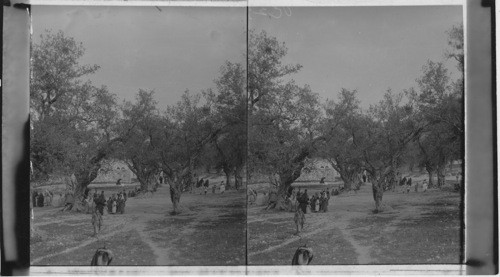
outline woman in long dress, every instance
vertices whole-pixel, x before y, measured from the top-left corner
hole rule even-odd
[[[316,195],[314,203],[314,208],[315,212],[319,212],[320,204],[320,199],[318,193],[316,193]]]
[[[117,201],[118,200],[114,199],[112,201],[112,212],[110,213],[115,214],[117,210]]]

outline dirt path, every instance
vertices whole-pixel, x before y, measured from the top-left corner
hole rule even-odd
[[[448,212],[457,213],[458,209],[455,204],[459,199],[459,194],[442,191],[404,194],[395,192],[387,192],[384,196],[384,212],[376,214],[371,213],[374,207],[370,186],[366,185],[356,194],[349,194],[333,197],[330,201],[329,212],[306,214],[307,227],[301,238],[288,235],[294,227],[292,213],[280,212],[271,213],[263,211],[263,207],[252,206],[248,212],[248,228],[251,235],[248,242],[250,263],[255,265],[276,264],[289,264],[297,246],[306,242],[308,246],[313,248],[315,255],[315,264],[373,264],[403,262],[408,259],[412,263],[440,259],[445,262],[459,256],[456,245],[459,241],[459,218],[455,216],[446,219],[447,224],[441,224],[442,219],[436,216],[424,226],[418,222],[438,212],[446,216]],[[424,238],[425,244],[414,243],[417,235],[427,235],[436,232],[445,237],[433,237],[433,243],[428,237]],[[446,255],[438,255],[434,253],[446,251],[442,249],[449,249]],[[421,230],[413,225],[425,228]],[[411,240],[405,239],[412,236]]]
[[[162,186],[152,197],[136,198],[129,198],[124,214],[110,215],[105,212],[103,226],[99,239],[91,237],[90,215],[75,213],[59,213],[56,208],[44,208],[35,210],[35,225],[46,238],[39,242],[32,242],[33,249],[31,265],[40,265],[60,264],[77,265],[88,265],[96,246],[105,245],[115,253],[117,262],[122,265],[194,265],[204,261],[201,259],[178,254],[183,251],[188,253],[200,245],[199,241],[203,239],[198,230],[206,228],[206,224],[214,223],[236,213],[244,214],[245,194],[241,192],[230,191],[224,195],[201,195],[185,193],[181,199],[181,214],[172,217],[169,213],[172,209],[170,201],[168,187]],[[231,248],[237,250],[235,246],[230,246],[228,252],[235,259],[245,261],[244,257],[240,257],[231,252]],[[226,265],[227,260],[222,261],[215,259],[209,263],[215,265]],[[225,220],[221,226],[229,229],[233,228],[232,223]],[[244,240],[239,247],[244,250]],[[220,243],[211,239],[210,244]],[[239,233],[244,234],[242,226]],[[196,249],[201,255],[203,251]],[[152,258],[136,258],[139,256]],[[210,229],[204,232],[212,233]],[[179,255],[184,260],[178,260]],[[209,251],[211,247],[204,247]],[[239,235],[243,240],[245,236]]]
[[[356,240],[352,234],[352,228],[348,228],[350,222],[356,217],[352,214],[348,215],[346,214],[341,221],[337,221],[335,225],[341,232],[343,237],[354,249],[356,253],[357,257],[357,264],[369,264],[374,262],[373,258],[372,258],[370,253],[371,249],[371,246],[367,246],[363,245],[357,240]]]

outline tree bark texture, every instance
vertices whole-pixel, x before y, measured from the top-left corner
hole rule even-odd
[[[383,187],[384,182],[382,178],[377,179],[379,180],[374,180],[372,183],[373,199],[374,197],[375,205],[375,212],[377,213],[382,211],[381,207],[382,205],[382,199],[384,190]]]

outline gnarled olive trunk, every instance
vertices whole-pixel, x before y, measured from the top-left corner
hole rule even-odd
[[[79,212],[88,210],[83,203],[84,197],[84,193],[86,189],[91,182],[97,177],[100,166],[100,162],[97,162],[79,170],[71,176],[65,178],[65,182],[68,190],[72,191],[74,201],[73,206],[67,210],[75,211]]]
[[[225,174],[226,178],[226,185],[225,183],[227,189],[231,188],[231,170],[229,169],[224,168],[224,170],[223,170]]]
[[[241,188],[243,184],[243,179],[242,175],[243,167],[236,167],[235,171],[234,171],[235,189],[237,190]]]
[[[309,154],[309,150],[305,147],[300,153],[300,154],[295,157],[289,167],[285,169],[279,173],[279,184],[277,202],[276,208],[282,210],[289,210],[290,206],[287,200],[291,186],[295,180],[299,178],[302,170],[305,165],[305,160]]]
[[[380,178],[377,180],[372,181],[372,188],[373,196],[375,203],[375,212],[377,213],[382,211],[381,206],[382,208],[382,203],[383,193],[384,191],[383,186],[384,182],[382,178]]]
[[[181,194],[181,192],[179,188],[183,185],[179,184],[171,184],[170,187],[170,195],[171,201],[173,205],[173,210],[172,214],[178,214],[180,213],[179,209],[179,205]]]
[[[340,173],[342,181],[344,182],[344,190],[347,191],[353,190],[353,188],[357,186],[356,180],[357,181],[358,181],[355,174],[349,174],[344,172],[344,174]]]
[[[147,174],[149,175],[141,174],[136,174],[136,176],[140,184],[140,188],[142,192],[144,192],[151,191],[156,182],[156,178],[154,174]]]
[[[445,185],[446,180],[445,179],[445,164],[438,166],[436,171],[437,175],[437,184],[438,188],[440,188],[444,185]]]
[[[434,170],[429,168],[426,169],[428,173],[429,182],[428,180],[429,184],[429,187],[434,187],[433,177],[434,175]]]

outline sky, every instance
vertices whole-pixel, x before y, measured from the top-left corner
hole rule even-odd
[[[280,12],[271,8],[264,10],[257,8],[250,10],[249,27],[258,31],[264,30],[286,44],[288,50],[287,63],[300,63],[303,67],[300,72],[293,77],[299,84],[309,84],[312,90],[320,95],[324,99],[335,99],[342,88],[357,90],[362,106],[367,107],[371,104],[376,104],[389,87],[395,92],[412,87],[416,87],[415,79],[421,76],[423,66],[428,59],[435,61],[444,61],[444,53],[447,48],[447,39],[446,30],[462,22],[462,6],[410,6],[408,7],[316,7],[306,8],[294,7]],[[459,76],[454,63],[447,60],[446,65],[455,78]]]
[[[47,30],[54,32],[61,30],[67,35],[82,43],[87,51],[81,60],[81,64],[97,64],[101,68],[89,78],[96,86],[106,85],[111,93],[115,93],[119,99],[133,100],[139,89],[155,90],[155,96],[159,103],[160,107],[176,103],[186,89],[194,93],[214,86],[213,80],[218,77],[220,68],[226,60],[245,63],[246,59],[246,8],[220,8],[210,7],[206,8],[168,7],[89,7],[33,6],[32,21],[34,42],[40,41],[40,35]]]
[[[154,89],[160,105],[174,104],[186,89],[196,93],[214,86],[213,81],[219,74],[219,68],[226,60],[245,63],[246,49],[247,12],[245,7],[220,8],[206,7],[80,7],[34,6],[32,22],[35,44],[39,39],[39,35],[49,28],[55,32],[59,30],[83,43],[87,51],[81,63],[101,65],[100,70],[89,78],[97,85],[105,85],[121,99],[132,100],[139,89]],[[377,103],[388,88],[396,92],[416,85],[415,81],[421,74],[422,67],[427,60],[444,61],[444,53],[447,48],[447,36],[445,31],[462,22],[462,6],[406,6],[401,7],[292,7],[287,9],[253,8],[249,10],[248,29],[264,30],[286,44],[289,50],[284,62],[304,65],[301,71],[291,77],[299,84],[307,84],[324,99],[335,99],[341,88],[357,89],[363,107]],[[446,65],[456,78],[458,74],[453,62],[447,60]]]

